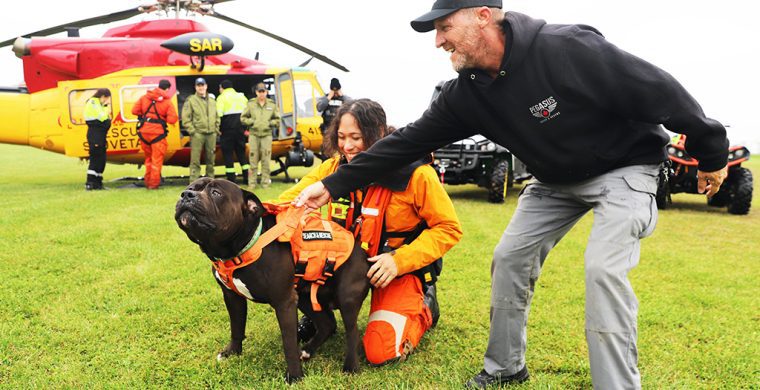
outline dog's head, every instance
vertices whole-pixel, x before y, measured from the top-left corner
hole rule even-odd
[[[264,207],[258,198],[252,193],[242,189],[232,182],[222,179],[201,178],[193,182],[182,192],[175,209],[175,220],[180,228],[185,232],[190,240],[198,244],[206,254],[213,257],[226,258],[235,256],[237,251],[248,242],[253,231],[258,225],[259,219],[264,213]]]

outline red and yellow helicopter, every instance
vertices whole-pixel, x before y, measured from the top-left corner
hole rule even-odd
[[[61,25],[0,42],[0,47],[13,45],[13,51],[23,62],[25,87],[0,88],[0,142],[30,146],[79,158],[88,158],[87,127],[82,116],[85,101],[99,88],[109,88],[112,95],[112,125],[107,136],[107,159],[109,163],[143,163],[136,130],[137,118],[131,115],[131,107],[146,91],[155,87],[160,79],[168,79],[172,84],[173,101],[180,113],[185,99],[194,93],[194,79],[202,75],[207,81],[210,91],[216,91],[220,82],[225,79],[232,81],[236,90],[252,97],[251,87],[260,82],[267,84],[280,109],[282,124],[273,141],[272,158],[281,165],[273,174],[284,172],[287,178],[287,166],[312,166],[315,151],[319,153],[322,142],[320,127],[322,120],[316,109],[316,100],[324,94],[314,71],[304,68],[313,57],[347,72],[345,67],[325,56],[277,35],[216,12],[213,5],[231,0],[157,0],[156,3]],[[296,67],[275,67],[251,59],[229,53],[234,44],[229,38],[211,32],[202,24],[194,20],[179,18],[180,11],[217,18],[263,34],[311,56],[307,61]],[[183,131],[181,123],[169,126],[168,144],[165,165],[189,166],[190,157],[189,137]],[[100,38],[83,38],[78,35],[79,28],[123,20],[140,14],[153,12],[176,13],[177,18],[152,20],[111,28]],[[66,38],[44,38],[48,35],[69,31]],[[219,151],[216,164],[222,165]]]

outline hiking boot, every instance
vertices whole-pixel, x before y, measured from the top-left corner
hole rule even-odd
[[[440,316],[440,312],[439,305],[437,299],[436,288],[435,284],[424,286],[425,290],[423,299],[425,304],[427,305],[431,312],[432,316],[432,323],[431,328],[436,326]]]
[[[465,388],[484,389],[489,386],[495,385],[514,384],[523,383],[529,379],[529,373],[525,365],[521,370],[514,374],[507,376],[503,376],[499,374],[493,375],[488,374],[485,369],[465,383]]]
[[[308,316],[304,315],[298,322],[297,331],[297,337],[299,342],[305,343],[312,339],[316,332],[315,326],[312,321]]]

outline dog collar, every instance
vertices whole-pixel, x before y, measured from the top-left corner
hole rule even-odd
[[[255,233],[250,241],[238,254],[238,256],[241,256],[246,252],[252,247],[253,247],[258,240],[261,234],[262,230],[263,221],[260,217],[258,226]]]

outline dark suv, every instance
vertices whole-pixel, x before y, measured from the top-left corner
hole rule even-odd
[[[441,182],[449,184],[468,184],[473,183],[488,189],[488,201],[496,203],[504,202],[507,188],[512,186],[514,182],[521,182],[531,177],[524,165],[518,160],[505,148],[493,142],[481,135],[477,135],[445,146],[434,152],[434,167],[439,173]],[[444,82],[440,82],[436,87],[432,97],[431,102],[439,95]]]

